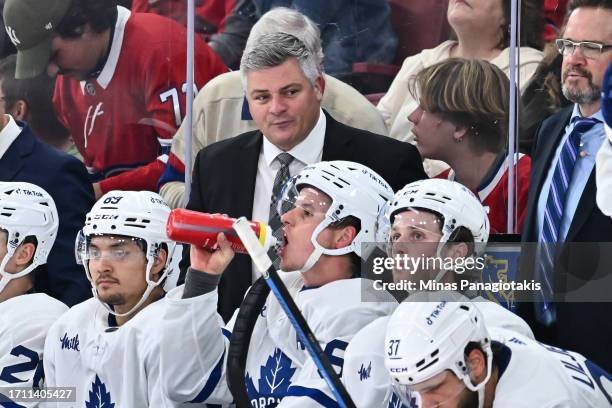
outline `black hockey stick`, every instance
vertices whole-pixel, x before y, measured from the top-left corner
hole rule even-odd
[[[262,274],[284,311],[287,315],[302,342],[305,346],[319,371],[334,395],[339,405],[344,408],[355,408],[355,405],[320,346],[317,340],[284,284],[280,278],[270,259],[244,216],[235,221],[233,226],[256,266]]]

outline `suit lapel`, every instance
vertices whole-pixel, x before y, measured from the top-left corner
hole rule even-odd
[[[259,156],[262,148],[263,136],[260,131],[256,131],[253,136],[246,141],[242,147],[234,164],[235,170],[235,174],[238,175],[237,179],[232,181],[235,188],[231,195],[232,199],[229,207],[236,214],[247,214],[250,219],[252,216],[254,194]]]
[[[572,242],[574,239],[578,231],[580,230],[594,210],[595,204],[596,189],[595,172],[595,168],[593,168],[581,196],[565,240],[567,242]]]
[[[528,211],[525,221],[522,240],[529,241],[538,239],[536,225],[538,202],[543,184],[547,175],[558,144],[564,133],[564,129],[571,115],[572,110],[571,107],[564,112],[559,114],[558,120],[552,122],[545,128],[540,129],[537,136],[546,138],[539,142],[543,145],[535,152],[532,162],[532,169],[531,173],[527,207]]]
[[[326,123],[325,136],[322,157],[322,161],[339,160],[348,160],[352,157],[351,140],[350,135],[345,132],[341,125],[326,112],[324,111],[326,118]]]
[[[548,173],[552,161],[559,143],[564,134],[564,129],[568,122],[571,115],[572,110],[571,108],[566,111],[566,115],[562,115],[560,119],[548,130],[544,131],[540,134],[548,136],[544,142],[542,150],[537,154],[545,160],[539,162],[537,167],[534,171],[532,179],[537,185],[534,190],[538,192],[540,191]]]
[[[34,146],[34,141],[32,136],[27,132],[22,131],[20,134],[5,153],[0,160],[0,181],[13,181],[24,165],[24,157],[30,155]]]

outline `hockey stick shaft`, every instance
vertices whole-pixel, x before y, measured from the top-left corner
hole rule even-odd
[[[339,405],[344,408],[354,408],[355,405],[320,346],[316,338],[275,269],[269,257],[250,227],[246,218],[242,217],[235,222],[233,226],[256,266],[262,273],[268,285],[291,322],[300,339],[305,346],[321,374],[334,395]]]

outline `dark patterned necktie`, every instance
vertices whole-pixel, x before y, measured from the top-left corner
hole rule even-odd
[[[282,224],[279,212],[278,214],[277,204],[281,194],[283,185],[287,182],[290,177],[289,167],[294,158],[288,153],[281,153],[275,158],[281,165],[281,166],[276,175],[273,186],[272,194],[270,202],[269,220],[268,224],[272,230],[273,234],[280,242],[282,239]],[[280,259],[276,251],[276,248],[271,248],[268,253],[276,269],[278,269],[280,264]]]
[[[568,191],[573,172],[579,153],[580,136],[589,130],[600,121],[591,118],[577,119],[574,128],[566,140],[561,150],[553,175],[545,208],[542,230],[540,234],[541,250],[536,269],[536,276],[541,284],[540,303],[536,303],[536,319],[549,327],[556,319],[556,311],[552,303],[554,282],[553,275],[557,244],[562,241],[559,236]]]

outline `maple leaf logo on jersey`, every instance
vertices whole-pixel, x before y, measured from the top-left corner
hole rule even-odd
[[[257,389],[251,377],[247,372],[245,380],[246,384],[247,392],[252,403],[255,408],[269,408],[276,407],[280,401],[286,394],[288,388],[291,383],[291,379],[297,368],[291,368],[291,361],[279,348],[275,348],[274,353],[268,357],[265,365],[260,367],[260,376]]]
[[[97,375],[96,376],[94,381],[92,384],[92,389],[89,393],[89,401],[85,401],[86,408],[114,408],[115,404],[111,400],[110,392],[107,392],[105,384],[101,381]]]

